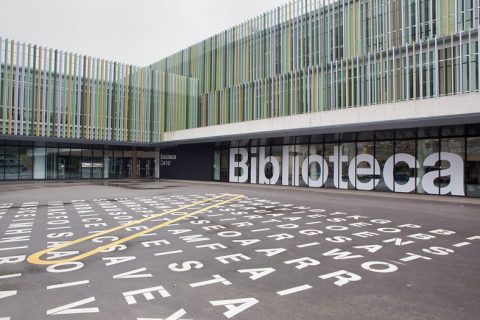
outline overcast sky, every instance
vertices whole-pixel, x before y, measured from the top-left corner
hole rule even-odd
[[[197,42],[287,2],[287,0],[0,0],[0,36],[21,41],[112,60],[143,66],[147,65]]]

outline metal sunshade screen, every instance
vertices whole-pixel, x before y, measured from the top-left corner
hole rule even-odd
[[[62,51],[0,38],[0,130],[1,134],[47,137],[135,142],[160,142],[164,130],[176,130],[197,126],[197,90],[198,80],[154,70]],[[166,114],[173,117],[166,119]]]

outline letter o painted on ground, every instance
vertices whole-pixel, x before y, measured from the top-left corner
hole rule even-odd
[[[189,213],[185,212],[177,211],[178,212],[173,212],[169,213],[169,214],[177,216],[180,216],[188,214]]]
[[[381,232],[388,233],[397,233],[401,232],[401,230],[397,228],[379,228],[376,230]]]
[[[117,220],[130,220],[134,218],[131,216],[115,216],[114,219]]]
[[[77,262],[67,262],[55,264],[48,266],[46,270],[49,272],[56,273],[62,273],[74,271],[78,270],[84,267],[84,263],[76,261]]]
[[[390,263],[378,261],[370,261],[362,264],[361,267],[366,270],[369,271],[380,273],[389,273],[394,272],[398,270],[397,266]]]
[[[332,231],[343,231],[348,230],[348,227],[339,225],[333,225],[329,226],[326,226],[325,228]]]
[[[71,222],[67,220],[52,220],[47,222],[48,225],[58,225],[67,224]]]
[[[225,231],[217,233],[218,236],[225,237],[238,237],[242,235],[242,233],[237,231]]]

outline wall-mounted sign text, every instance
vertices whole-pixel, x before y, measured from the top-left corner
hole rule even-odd
[[[176,155],[174,154],[160,154],[160,166],[171,166],[172,162],[172,160],[176,160]]]
[[[421,161],[411,154],[403,153],[395,153],[381,163],[372,154],[360,153],[350,159],[339,146],[334,146],[332,154],[317,154],[296,152],[299,148],[293,145],[282,146],[282,150],[274,155],[266,154],[266,147],[230,148],[229,182],[291,185],[295,186],[304,185],[311,187],[321,187],[330,182],[331,187],[342,189],[352,188],[360,190],[373,190],[380,182],[390,190],[396,192],[413,192],[417,187],[421,187],[426,194],[435,194],[464,196],[464,163],[462,157],[456,154],[448,152],[434,152],[424,157]]]

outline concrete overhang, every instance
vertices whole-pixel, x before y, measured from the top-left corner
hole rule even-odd
[[[168,146],[182,144],[208,142],[279,137],[361,131],[452,125],[474,123],[480,123],[480,93],[469,93],[460,95],[421,99],[401,102],[303,114],[220,125],[197,128],[168,132],[164,133],[164,141],[159,145]]]

